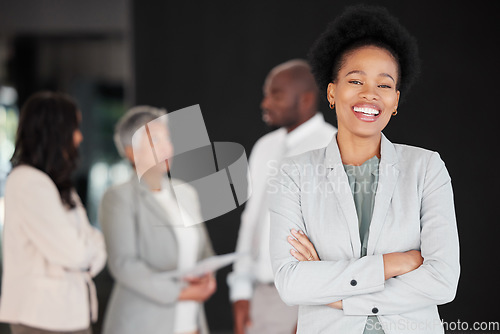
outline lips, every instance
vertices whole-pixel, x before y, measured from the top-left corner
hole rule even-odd
[[[368,122],[372,122],[377,120],[381,113],[381,111],[379,107],[375,105],[368,105],[365,104],[361,105],[356,105],[352,107],[352,109],[356,117],[362,121]]]
[[[266,123],[270,122],[271,118],[269,114],[269,113],[264,111],[263,113],[262,111],[262,120]]]

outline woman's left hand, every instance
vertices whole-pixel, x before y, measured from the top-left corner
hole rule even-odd
[[[291,253],[297,260],[302,261],[320,261],[319,256],[318,256],[314,246],[310,241],[306,235],[301,231],[297,231],[294,229],[291,230],[293,237],[289,236],[287,241],[295,248],[291,250]]]

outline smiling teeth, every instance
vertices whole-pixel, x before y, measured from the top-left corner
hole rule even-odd
[[[355,107],[353,108],[355,112],[360,112],[369,115],[378,115],[380,112],[378,110],[371,108],[365,108]]]

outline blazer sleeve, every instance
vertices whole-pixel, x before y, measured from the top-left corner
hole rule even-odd
[[[201,259],[205,259],[210,257],[216,255],[212,245],[211,239],[205,224],[201,223],[203,224],[201,228],[202,230],[202,234],[204,237],[205,241],[203,247]]]
[[[354,295],[366,294],[381,291],[384,287],[384,270],[382,255],[365,256],[359,259],[350,259],[334,261],[309,261],[300,262],[293,257],[290,252],[291,246],[286,239],[291,233],[291,229],[307,231],[301,211],[301,194],[299,169],[292,163],[286,163],[282,165],[280,178],[269,187],[271,223],[270,251],[276,286],[283,301],[290,305],[324,305]],[[353,284],[353,277],[357,278]]]
[[[203,248],[201,254],[201,260],[215,255],[215,253],[208,230],[204,222],[199,224],[201,229],[202,229],[202,233],[204,240],[202,244]],[[201,209],[198,195],[195,189],[193,187],[192,192],[193,190],[192,198],[191,202],[193,206],[193,211],[196,216],[196,221],[203,221]]]
[[[129,289],[154,302],[165,305],[175,303],[183,286],[182,282],[176,277],[176,271],[159,271],[152,268],[146,263],[140,259],[138,255],[135,219],[131,193],[120,191],[116,188],[112,188],[104,194],[99,211],[99,218],[105,238],[108,255],[108,266],[111,274],[119,283]]]
[[[40,172],[19,174],[10,186],[13,190],[13,196],[6,200],[11,201],[16,201],[22,223],[20,227],[31,241],[48,261],[61,266],[69,270],[85,271],[89,269],[92,260],[95,256],[97,251],[94,247],[91,239],[88,234],[78,229],[68,221],[68,211],[63,205],[58,190],[50,178]]]
[[[256,187],[255,182],[260,179],[256,171],[260,171],[259,161],[261,165],[265,161],[261,156],[261,152],[266,148],[262,144],[262,138],[256,142],[249,157],[249,172],[247,175],[247,179],[249,187],[248,190],[251,195],[246,203],[242,213],[237,238],[235,251],[241,255],[233,262],[232,270],[227,277],[227,282],[229,289],[229,298],[231,302],[235,302],[239,300],[248,300],[252,298],[254,291],[255,279],[255,259],[253,255],[252,248],[255,246],[253,241],[255,237],[258,221],[258,213],[265,207],[262,202],[262,194],[255,190]]]
[[[421,226],[421,252],[424,262],[419,268],[406,274],[387,280],[383,291],[346,298],[343,302],[343,307],[345,315],[373,315],[372,310],[376,306],[379,315],[400,314],[431,305],[440,305],[452,301],[455,296],[458,283],[460,270],[459,259],[459,243],[456,222],[451,181],[450,177],[443,162],[437,153],[433,153],[428,164],[422,193],[420,222]]]
[[[87,231],[89,235],[90,242],[95,250],[95,256],[90,260],[89,270],[91,277],[95,277],[104,268],[107,259],[107,255],[105,247],[104,238],[101,232],[97,229],[89,224],[86,224]]]

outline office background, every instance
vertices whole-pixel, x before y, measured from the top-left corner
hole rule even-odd
[[[195,104],[200,104],[211,141],[238,142],[244,146],[248,155],[256,140],[269,131],[261,120],[260,104],[263,80],[270,69],[277,64],[293,58],[304,58],[310,46],[330,21],[348,5],[359,2],[342,0],[288,1],[192,1],[180,2],[144,0],[70,1],[42,0],[0,0],[0,123],[1,137],[0,185],[7,169],[5,162],[12,149],[8,142],[18,109],[30,94],[40,89],[64,90],[76,98],[82,111],[84,141],[81,148],[82,162],[76,176],[78,191],[86,204],[91,222],[97,225],[96,208],[103,190],[111,184],[125,179],[130,170],[118,157],[111,139],[114,123],[128,107],[138,104],[149,104],[173,111]],[[496,255],[500,218],[495,214],[500,186],[498,174],[500,126],[498,114],[500,73],[498,61],[500,48],[498,40],[500,1],[412,1],[380,0],[369,3],[386,6],[418,40],[422,62],[422,75],[400,105],[397,117],[393,118],[384,133],[393,142],[414,145],[438,151],[445,162],[452,177],[461,247],[462,272],[455,302],[439,307],[444,321],[498,321],[498,304],[500,289],[495,270],[500,262]],[[232,325],[231,312],[225,280],[230,267],[217,272],[218,291],[205,306],[210,326],[214,333],[230,332]],[[207,223],[216,253],[234,252],[242,207]],[[105,271],[96,278],[102,314],[113,282]],[[335,124],[335,117],[328,107],[325,99],[321,98],[319,108],[330,123]],[[100,322],[94,331],[99,334]]]

